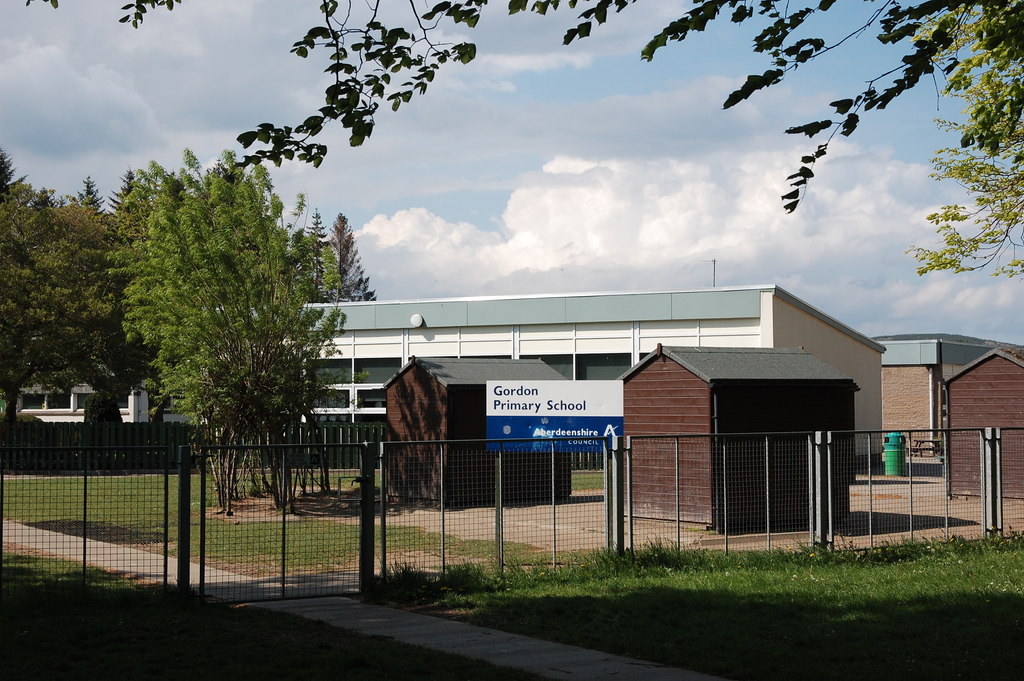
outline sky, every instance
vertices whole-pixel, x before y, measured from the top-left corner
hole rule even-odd
[[[563,47],[561,37],[576,15],[566,8],[548,16],[504,14],[501,1],[488,8],[476,29],[446,25],[437,36],[445,40],[472,40],[479,46],[476,62],[445,66],[427,92],[396,112],[382,111],[371,139],[352,149],[341,126],[327,127],[318,139],[330,148],[320,168],[294,162],[272,169],[276,190],[289,203],[301,192],[328,224],[342,212],[354,227],[362,263],[380,300],[602,291],[651,291],[775,284],[867,335],[910,333],[956,333],[1024,344],[1019,281],[984,273],[918,275],[910,247],[939,244],[927,215],[945,204],[968,201],[959,185],[930,178],[934,150],[956,144],[932,122],[957,117],[962,103],[939,96],[940,84],[926,83],[885,111],[864,116],[861,130],[833,143],[798,211],[786,215],[779,197],[789,190],[786,178],[818,141],[784,134],[786,127],[829,116],[828,102],[858,93],[865,80],[894,66],[899,56],[867,38],[855,40],[735,108],[722,110],[727,93],[768,64],[749,49],[749,33],[726,23],[703,35],[664,47],[650,63],[638,57],[646,40],[691,5],[683,0],[660,0],[632,5],[585,40]],[[263,122],[296,124],[319,107],[327,81],[317,51],[304,61],[288,51],[317,21],[317,1],[252,0],[187,1],[172,12],[152,11],[138,30],[119,22],[121,4],[64,0],[56,10],[38,1],[6,3],[0,14],[0,145],[31,184],[74,195],[89,175],[106,197],[116,192],[124,171],[154,162],[177,169],[187,147],[204,163],[237,146],[236,135]],[[828,35],[855,25],[865,8],[848,2],[821,27]],[[407,21],[409,4],[385,0],[385,10]]]

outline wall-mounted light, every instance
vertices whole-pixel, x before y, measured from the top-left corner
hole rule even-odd
[[[418,313],[414,313],[410,318],[409,323],[412,328],[418,328],[424,325],[425,321],[422,315]]]

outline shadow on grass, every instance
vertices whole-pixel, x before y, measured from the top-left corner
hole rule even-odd
[[[1024,598],[1006,594],[985,600],[947,595],[911,599],[898,604],[884,599],[857,602],[827,601],[810,594],[757,595],[742,598],[715,590],[661,588],[639,589],[616,597],[556,596],[509,598],[476,609],[472,622],[735,679],[754,680],[837,679],[1020,679],[1018,654],[1024,632]],[[612,640],[601,631],[619,632]]]

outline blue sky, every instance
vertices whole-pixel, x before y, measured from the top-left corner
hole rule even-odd
[[[719,286],[775,283],[865,333],[953,332],[1024,343],[1018,282],[981,274],[917,276],[907,247],[937,242],[926,215],[945,203],[964,200],[959,186],[929,179],[933,150],[954,143],[933,127],[932,118],[957,116],[958,101],[942,101],[929,83],[879,115],[869,115],[853,139],[839,141],[819,167],[809,196],[795,215],[784,215],[778,196],[787,190],[786,177],[816,142],[783,134],[785,127],[828,115],[827,102],[856,92],[864,80],[892,65],[893,54],[865,39],[793,74],[786,83],[726,112],[720,102],[748,74],[765,68],[742,32],[727,23],[692,42],[665,47],[651,64],[638,59],[646,39],[690,4],[676,0],[634,4],[585,41],[563,48],[560,36],[575,14],[502,16],[497,2],[474,30],[449,28],[449,38],[471,37],[480,47],[476,63],[445,68],[427,94],[395,114],[384,112],[366,145],[352,150],[338,127],[323,133],[331,151],[320,169],[292,163],[272,172],[285,201],[301,192],[330,221],[342,211],[355,227],[364,265],[381,299],[584,291],[659,290],[710,286],[713,258]],[[291,56],[288,48],[315,22],[317,3],[227,0],[186,3],[176,11],[151,13],[139,31],[118,23],[118,4],[62,2],[58,11],[43,3],[9,3],[0,13],[0,144],[32,183],[72,194],[90,174],[106,196],[114,192],[125,169],[154,161],[176,168],[186,147],[205,160],[233,147],[235,135],[263,121],[297,122],[319,105],[324,82],[319,61]],[[826,29],[851,26],[866,3],[845,3]]]

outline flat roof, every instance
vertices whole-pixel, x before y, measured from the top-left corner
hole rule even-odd
[[[594,292],[508,296],[488,296],[382,301],[361,301],[313,305],[320,307],[339,307],[346,316],[344,327],[348,330],[382,330],[417,328],[412,318],[418,314],[423,326],[432,328],[580,323],[761,318],[761,293],[769,292],[825,323],[881,352],[883,346],[779,287],[769,284],[763,285],[656,291]]]
[[[944,341],[940,339],[919,339],[913,340],[881,341],[885,348],[882,358],[882,366],[910,366],[946,364],[967,365],[991,350],[993,346],[958,342]]]

